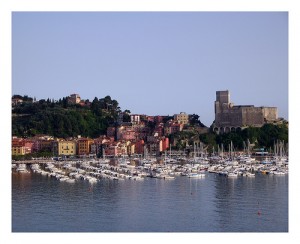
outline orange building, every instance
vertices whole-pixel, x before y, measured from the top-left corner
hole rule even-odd
[[[90,153],[90,146],[94,141],[92,139],[88,138],[79,138],[77,141],[77,154],[80,155],[89,155]]]
[[[159,149],[160,153],[162,151],[166,151],[169,147],[169,138],[167,137],[162,138],[159,142]]]

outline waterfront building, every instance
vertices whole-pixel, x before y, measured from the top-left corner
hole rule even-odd
[[[142,154],[144,153],[144,149],[145,141],[143,140],[137,140],[135,143],[135,153],[138,154]]]
[[[105,135],[103,136],[99,136],[99,137],[94,139],[90,145],[90,154],[97,155],[101,154],[102,155],[105,144],[109,143],[114,141],[113,138],[107,137]]]
[[[29,139],[25,139],[16,137],[13,137],[12,140],[12,155],[23,155],[28,154],[32,152],[32,150],[34,143],[33,141]]]
[[[169,139],[168,137],[164,137],[160,139],[159,142],[159,151],[161,152],[166,151],[169,147]]]
[[[74,141],[58,141],[57,143],[58,151],[58,155],[61,156],[71,156],[76,155],[76,142]]]
[[[254,107],[254,105],[235,105],[230,102],[230,94],[228,90],[224,91],[216,91],[215,112],[215,120],[213,126],[214,131],[217,133],[225,133],[242,129],[248,127],[248,126],[259,127],[263,126],[265,123],[269,123],[278,120],[278,111],[277,107]]]
[[[11,152],[12,156],[14,156],[25,155],[26,153],[25,147],[23,146],[12,146]]]
[[[114,156],[119,156],[127,154],[127,150],[126,145],[124,148],[124,145],[120,145],[120,144],[115,142],[115,143],[108,145],[104,148],[105,154],[107,156],[116,157]]]
[[[89,138],[79,138],[77,141],[77,154],[80,156],[85,155],[89,155],[90,153],[90,146],[93,142],[93,140]]]

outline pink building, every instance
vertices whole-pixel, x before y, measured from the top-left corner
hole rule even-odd
[[[167,135],[175,133],[179,131],[182,131],[184,125],[183,124],[179,124],[173,121],[171,121],[165,126],[164,131],[166,136]]]

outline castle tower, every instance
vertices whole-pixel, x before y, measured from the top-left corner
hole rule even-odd
[[[216,91],[216,101],[220,102],[221,104],[224,103],[228,103],[229,105],[230,101],[230,94],[228,90],[224,91]]]
[[[233,104],[230,103],[230,94],[228,90],[224,91],[216,91],[215,111],[215,122],[218,122],[218,116],[216,116],[220,113],[222,113],[222,111],[228,109],[230,106],[231,108]]]

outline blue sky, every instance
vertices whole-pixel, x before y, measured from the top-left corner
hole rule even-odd
[[[12,94],[29,95],[38,99],[47,98],[59,99],[74,93],[80,94],[82,98],[91,100],[95,97],[101,98],[107,95],[118,101],[122,110],[128,109],[133,113],[153,115],[172,115],[179,112],[196,113],[205,125],[210,126],[214,119],[214,111],[215,91],[220,90],[229,90],[232,102],[237,105],[274,106],[279,108],[279,116],[288,119],[288,12],[283,12],[12,12]]]

